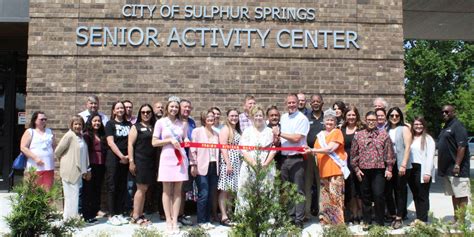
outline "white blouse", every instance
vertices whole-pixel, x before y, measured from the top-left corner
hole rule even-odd
[[[426,135],[426,143],[424,149],[421,149],[421,137],[415,137],[411,145],[410,154],[413,163],[421,164],[421,183],[423,183],[423,175],[431,175],[433,183],[435,180],[435,176],[434,161],[433,163],[435,152],[435,143],[433,139],[430,135]]]
[[[53,134],[50,128],[46,128],[44,134],[39,134],[36,130],[32,129],[26,130],[29,132],[32,139],[29,147],[30,151],[36,155],[40,159],[45,163],[39,167],[33,159],[27,159],[27,165],[26,170],[30,169],[30,167],[34,167],[38,171],[45,171],[54,170],[54,161],[53,138]]]

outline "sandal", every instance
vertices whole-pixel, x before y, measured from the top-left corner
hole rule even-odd
[[[394,229],[399,229],[403,226],[403,222],[402,219],[399,219],[397,218],[392,222],[391,227]]]
[[[230,219],[227,218],[220,221],[220,223],[221,225],[229,227],[232,227],[232,223],[231,223]]]
[[[146,226],[150,224],[150,221],[147,219],[143,217],[145,216],[141,216],[137,218],[133,218],[133,216],[130,221],[131,224],[136,224],[142,227]]]

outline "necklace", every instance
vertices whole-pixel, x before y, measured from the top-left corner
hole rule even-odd
[[[346,129],[346,134],[349,135],[354,134],[357,129],[357,126],[354,126],[352,129],[347,126]]]

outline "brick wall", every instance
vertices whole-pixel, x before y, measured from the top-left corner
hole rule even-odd
[[[195,108],[194,115],[211,106],[218,106],[225,110],[231,107],[241,107],[243,98],[247,94],[254,94],[262,105],[275,104],[284,109],[283,101],[287,92],[322,93],[327,108],[337,99],[356,104],[363,111],[368,111],[375,97],[383,96],[393,105],[404,106],[403,63],[402,0],[316,0],[257,1],[245,4],[246,1],[180,1],[96,0],[30,0],[30,12],[27,85],[27,115],[36,110],[43,110],[48,114],[50,127],[62,131],[66,129],[69,117],[83,110],[85,106],[85,95],[97,94],[101,101],[101,111],[110,114],[111,103],[116,100],[129,99],[135,103],[135,110],[143,103],[163,102],[170,95],[177,95],[191,100]],[[276,31],[280,29],[339,30],[350,30],[358,32],[360,49],[283,49],[269,43],[266,48],[259,47],[259,41],[252,41],[252,48],[198,47],[189,48],[173,46],[107,47],[76,46],[76,27],[93,26],[156,27],[167,33],[173,26],[181,29],[185,27],[256,28]],[[303,23],[295,22],[213,20],[209,21],[183,20],[181,16],[177,20],[149,19],[125,19],[121,13],[121,7],[128,3],[151,4],[244,6],[297,7],[312,7],[316,9],[316,21]],[[165,42],[165,36],[160,36],[160,41]],[[268,42],[275,41],[271,37]]]

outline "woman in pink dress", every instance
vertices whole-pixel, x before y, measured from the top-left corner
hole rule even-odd
[[[180,103],[178,97],[171,97],[165,107],[164,117],[156,122],[153,135],[152,144],[155,147],[162,147],[160,158],[158,174],[158,181],[163,183],[163,191],[162,200],[166,218],[167,228],[167,232],[171,234],[176,234],[180,232],[177,224],[179,209],[180,211],[182,183],[188,179],[188,160],[184,149],[180,147],[180,142],[188,140],[185,124],[179,118]]]

